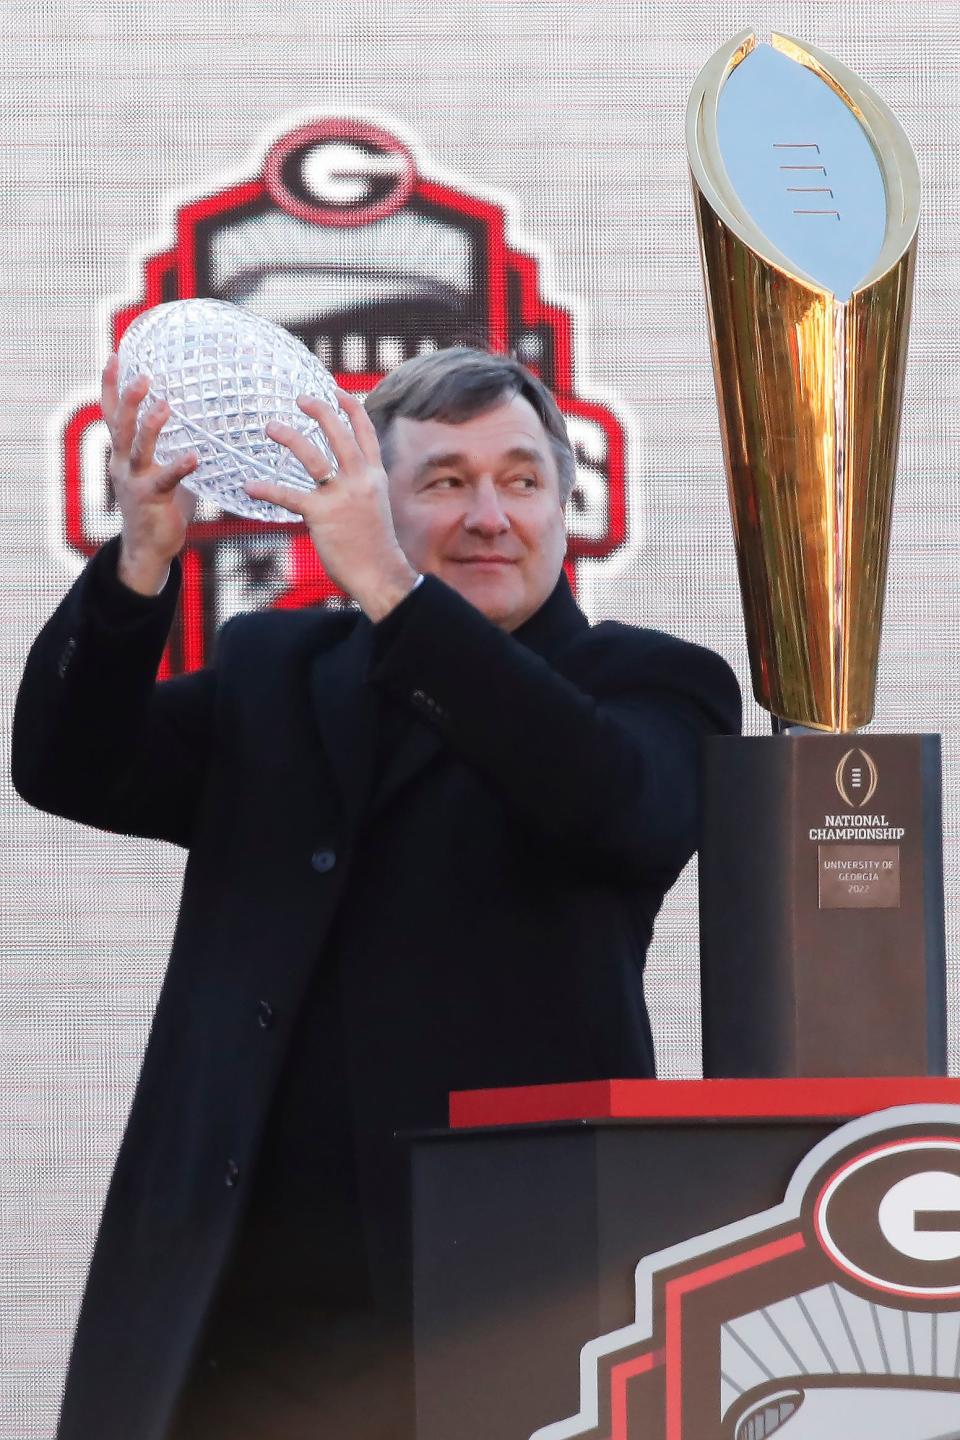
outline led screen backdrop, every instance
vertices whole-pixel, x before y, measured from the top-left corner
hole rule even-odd
[[[7,6],[3,19],[2,406],[2,575],[7,603],[0,667],[5,732],[26,647],[91,550],[117,527],[105,485],[103,428],[96,410],[99,368],[129,313],[174,294],[211,293],[248,305],[297,331],[358,391],[405,356],[456,338],[510,346],[555,386],[578,449],[580,480],[573,504],[571,570],[586,612],[665,629],[718,648],[748,680],[682,135],[686,95],[701,61],[745,25],[794,33],[833,53],[877,88],[898,114],[917,150],[925,193],[876,729],[944,732],[952,1068],[958,1067],[956,933],[960,582],[958,160],[960,6],[946,3],[707,3],[681,10],[662,4],[341,3],[337,6],[162,3]],[[4,782],[0,1283],[0,1438],[50,1435],[85,1267],[162,974],[176,909],[183,858],[172,848],[104,836],[30,811]],[[202,512],[187,558],[184,610],[164,663],[170,673],[201,663],[218,623],[237,610],[271,604],[340,603],[297,532],[221,523]],[[670,897],[659,924],[646,982],[664,1077],[698,1074],[696,877],[689,871]],[[763,732],[767,717],[748,705],[747,729]]]

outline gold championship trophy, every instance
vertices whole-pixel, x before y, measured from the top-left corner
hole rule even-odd
[[[704,1056],[705,1075],[839,1075],[938,1073],[945,1071],[944,941],[939,736],[854,734],[873,714],[919,212],[919,172],[909,141],[888,107],[847,68],[812,47],[775,34],[767,46],[745,31],[709,59],[695,82],[687,112],[686,139],[701,247],[714,370],[754,693],[773,716],[773,737],[717,740],[708,746],[700,865]]]

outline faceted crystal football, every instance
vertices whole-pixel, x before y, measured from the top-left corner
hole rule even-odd
[[[118,350],[120,391],[140,373],[148,375],[151,385],[139,411],[163,397],[171,412],[156,442],[156,458],[165,465],[194,450],[199,458],[198,467],[182,484],[234,514],[260,520],[286,522],[298,519],[278,506],[249,497],[243,488],[244,480],[260,476],[304,492],[315,489],[315,482],[292,453],[265,435],[266,424],[279,420],[302,431],[326,457],[325,473],[334,473],[337,463],[318,424],[297,408],[297,396],[306,394],[323,399],[349,424],[337,401],[333,377],[298,339],[277,325],[234,304],[206,299],[186,299],[156,306],[135,319],[122,336]]]

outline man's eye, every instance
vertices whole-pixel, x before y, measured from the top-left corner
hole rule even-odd
[[[439,476],[431,482],[431,488],[455,488],[461,484],[460,478],[456,476]]]
[[[539,482],[536,476],[526,475],[515,477],[512,483],[519,488],[527,490],[537,489]]]

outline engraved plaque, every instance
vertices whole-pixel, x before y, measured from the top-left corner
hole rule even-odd
[[[840,844],[820,844],[818,848],[819,894],[819,909],[900,908],[900,845]]]

